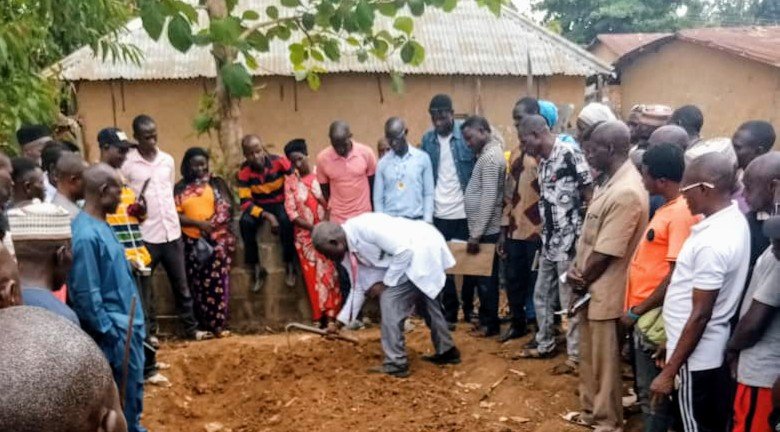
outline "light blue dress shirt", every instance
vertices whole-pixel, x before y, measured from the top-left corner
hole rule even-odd
[[[384,213],[392,216],[403,217],[411,219],[421,219],[432,224],[434,205],[434,184],[431,160],[428,154],[410,145],[408,151],[404,156],[399,156],[393,151],[388,152],[378,163],[374,183],[374,212]]]

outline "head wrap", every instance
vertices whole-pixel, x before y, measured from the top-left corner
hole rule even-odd
[[[645,125],[659,127],[667,124],[672,115],[673,111],[671,107],[664,105],[636,105],[630,110],[636,114],[636,122]]]
[[[10,229],[14,241],[33,240],[66,240],[71,238],[71,229],[69,213],[64,209],[52,203],[42,203],[39,199],[34,199],[31,204],[18,208],[11,209],[7,212]]]
[[[290,154],[294,152],[299,152],[305,155],[308,155],[307,144],[305,140],[301,138],[297,138],[290,141],[285,145],[284,150],[285,155],[289,158]]]
[[[558,110],[555,104],[549,101],[543,100],[538,100],[539,108],[539,114],[544,117],[548,125],[548,127],[552,129],[558,121]]]
[[[608,106],[597,102],[592,102],[585,106],[581,111],[578,117],[579,121],[584,124],[586,128],[592,126],[597,123],[616,120],[616,117]]]

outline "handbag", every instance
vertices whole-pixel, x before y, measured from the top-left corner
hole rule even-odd
[[[205,235],[201,235],[196,242],[194,248],[195,260],[201,268],[202,267],[208,264],[211,260],[214,253],[214,245],[207,239]]]

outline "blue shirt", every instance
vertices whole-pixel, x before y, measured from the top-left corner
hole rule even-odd
[[[455,121],[450,142],[451,150],[459,180],[461,184],[462,191],[465,191],[469,181],[476,162],[476,156],[466,143],[461,131],[462,121]],[[429,155],[431,160],[434,180],[434,185],[438,180],[438,171],[440,159],[440,146],[437,134],[435,129],[431,129],[422,136],[422,142],[421,149]]]
[[[127,331],[132,300],[135,296],[136,304],[133,326],[134,335],[143,339],[144,335],[144,317],[140,298],[124,249],[115,236],[112,229],[105,221],[100,221],[82,210],[71,224],[73,236],[72,241],[73,263],[68,282],[69,294],[73,308],[80,320],[85,331],[93,336],[98,343],[115,343],[124,338]]]
[[[54,296],[51,291],[46,289],[29,287],[31,288],[22,288],[22,296],[24,305],[42,308],[67,319],[73,323],[78,327],[80,327],[79,319],[73,310]]]
[[[398,156],[393,150],[383,156],[378,163],[374,183],[374,211],[381,213],[385,213],[392,216],[419,219],[432,223],[434,207],[434,182],[430,157],[424,152],[413,147],[409,146],[408,151],[402,156]]]

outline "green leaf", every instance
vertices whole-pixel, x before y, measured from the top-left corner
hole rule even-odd
[[[341,29],[343,24],[343,20],[342,16],[338,14],[334,14],[330,19],[330,25],[335,32],[339,32]]]
[[[407,35],[411,35],[413,31],[413,22],[412,18],[403,16],[395,19],[394,24],[394,28],[407,34]]]
[[[314,15],[310,13],[304,13],[301,18],[301,22],[303,26],[307,31],[313,29],[315,24],[315,15]]]
[[[379,12],[381,14],[388,17],[392,17],[396,15],[398,10],[397,6],[393,3],[388,3],[382,2],[377,5],[377,9]]]
[[[233,11],[236,6],[237,6],[238,0],[226,0],[226,2],[227,8],[229,13]]]
[[[391,86],[393,91],[400,94],[404,93],[405,89],[405,85],[402,73],[394,72],[390,72],[391,82]]]
[[[268,52],[270,48],[268,39],[265,35],[258,31],[254,31],[248,35],[246,40],[250,45],[254,49],[260,52]]]
[[[192,31],[189,23],[183,15],[177,13],[171,20],[168,25],[168,38],[172,46],[180,52],[185,53],[190,49],[193,44]]]
[[[146,1],[141,4],[141,9],[140,14],[144,29],[151,38],[156,41],[160,38],[165,23],[166,17],[163,15],[159,5],[154,1]]]
[[[252,80],[246,68],[240,63],[225,64],[221,69],[221,74],[222,80],[229,93],[233,96],[241,98],[244,97],[248,97],[252,95]]]
[[[502,4],[502,0],[484,0],[488,9],[495,15],[498,16],[500,15]]]
[[[425,3],[421,0],[410,0],[408,4],[411,12],[413,15],[417,17],[421,16],[424,12],[425,8]]]
[[[355,10],[355,18],[358,26],[362,31],[366,32],[370,31],[373,26],[374,20],[374,10],[365,0],[361,0],[358,4]]]
[[[207,132],[214,127],[215,122],[213,118],[207,114],[198,114],[193,121],[193,126],[199,136]]]
[[[320,50],[314,48],[310,50],[311,54],[311,57],[315,59],[317,61],[322,62],[326,59],[325,58],[323,54]]]
[[[300,0],[281,0],[280,3],[284,6],[289,8],[293,8],[301,5]]]
[[[442,7],[443,12],[450,12],[456,8],[458,1],[459,0],[444,0]]]
[[[198,14],[196,9],[191,5],[183,1],[176,1],[176,7],[177,11],[182,13],[192,23],[198,22]]]
[[[385,60],[389,48],[389,44],[385,41],[380,39],[374,39],[373,44],[374,48],[372,51],[373,54],[381,60]]]
[[[414,47],[411,43],[411,41],[405,43],[402,48],[400,54],[401,58],[404,63],[411,63],[414,57],[415,52]]]
[[[289,51],[289,59],[293,65],[297,65],[301,64],[305,61],[306,55],[303,45],[298,43],[294,43],[288,47]]]
[[[260,16],[256,11],[252,10],[246,10],[242,15],[242,19],[247,20],[256,20],[260,18]]]
[[[331,61],[338,62],[340,59],[341,54],[340,49],[338,42],[331,40],[327,40],[323,42],[322,47],[325,54]]]
[[[257,61],[254,56],[245,54],[244,55],[247,67],[253,70],[257,69],[259,65],[258,65]]]
[[[235,44],[241,33],[241,26],[237,19],[233,17],[229,17],[227,18],[211,20],[210,26],[210,30],[213,41],[222,44],[231,46]]]
[[[362,49],[360,49],[357,53],[357,58],[360,63],[363,63],[368,60],[368,53],[366,50]]]
[[[272,5],[266,8],[266,13],[270,19],[274,20],[278,19],[279,15],[279,11],[277,7]]]
[[[291,32],[290,28],[287,27],[282,25],[278,25],[280,26],[275,27],[276,31],[276,34],[279,39],[285,41],[289,40],[291,36]]]
[[[418,66],[424,61],[425,55],[425,51],[423,47],[416,41],[410,40],[403,45],[400,55],[403,62],[414,66]]]
[[[347,43],[352,46],[359,46],[360,44],[360,42],[354,37],[351,36],[346,39],[346,41]]]
[[[310,71],[306,76],[306,79],[308,84],[311,89],[315,91],[319,89],[321,85],[321,81],[319,75],[315,73]]]

